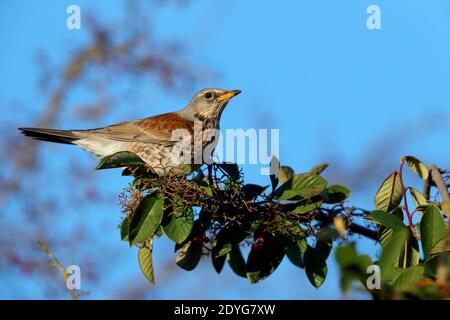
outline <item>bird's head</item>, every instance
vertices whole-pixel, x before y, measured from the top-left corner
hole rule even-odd
[[[227,90],[215,88],[206,88],[196,93],[192,99],[187,107],[180,111],[181,115],[190,120],[198,120],[202,121],[210,119],[219,120],[222,113],[229,100],[240,93],[240,90]]]

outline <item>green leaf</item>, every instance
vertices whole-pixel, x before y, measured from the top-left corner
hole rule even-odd
[[[378,210],[385,211],[391,211],[395,209],[400,203],[402,199],[402,191],[401,182],[399,176],[397,172],[393,172],[386,178],[377,192],[375,198],[375,205]]]
[[[290,167],[286,166],[281,166],[278,170],[278,178],[280,183],[282,184],[289,180],[289,179],[293,178],[295,174],[294,170]]]
[[[406,156],[402,158],[407,164],[411,169],[414,172],[422,179],[425,180],[427,179],[429,174],[429,170],[426,165],[416,158],[412,156]]]
[[[346,269],[352,268],[355,271],[360,274],[366,275],[367,267],[372,264],[370,257],[366,255],[358,255],[355,248],[355,243],[350,244],[338,247],[335,254],[336,260],[341,268]]]
[[[281,200],[289,200],[295,198],[297,198],[296,199],[300,197],[297,191],[291,189],[287,189],[282,192],[278,192],[278,195],[276,192],[276,199]]]
[[[275,271],[281,262],[285,254],[283,245],[271,234],[265,234],[265,240],[263,245],[257,247],[257,249],[253,248],[252,249],[249,254],[246,265],[247,277],[251,283],[256,283],[266,278]]]
[[[439,264],[440,264],[442,256],[440,255],[431,255],[430,253],[430,257],[422,264],[425,266],[424,274],[430,277],[436,277]]]
[[[142,242],[153,236],[160,224],[163,216],[163,208],[164,202],[163,198],[158,195],[160,194],[152,194],[146,196],[141,202],[132,216],[129,228],[129,241],[130,245],[134,245],[140,242]]]
[[[429,254],[429,256],[431,256],[439,254],[450,251],[450,241],[446,241],[448,240],[445,238],[443,238],[433,246]]]
[[[128,241],[129,230],[129,226],[130,222],[128,217],[125,217],[122,222],[120,228],[121,240]]]
[[[226,258],[226,256],[219,256],[211,255],[212,261],[213,266],[215,270],[218,274],[220,274],[224,266]]]
[[[416,207],[424,206],[428,205],[428,203],[425,196],[420,192],[417,189],[410,187],[409,192],[410,190],[411,197],[412,197]]]
[[[420,254],[418,242],[416,238],[411,234],[410,235],[407,239],[406,239],[402,248],[399,255],[398,267],[405,268],[416,266],[419,262],[420,258]]]
[[[421,241],[425,259],[429,257],[432,249],[438,242],[444,238],[445,232],[445,223],[441,213],[437,206],[431,204],[425,211],[422,217],[420,224]]]
[[[202,244],[196,243],[192,241],[189,241],[182,247],[180,252],[176,258],[176,264],[185,270],[190,271],[196,267],[200,260],[202,253]]]
[[[240,172],[238,167],[237,164],[233,163],[221,163],[216,165],[223,170],[229,177],[230,179],[235,181],[240,179]]]
[[[448,218],[450,218],[450,200],[445,200],[447,201],[442,201],[441,206],[442,211],[445,213]]]
[[[324,202],[330,204],[340,203],[342,202],[348,198],[350,194],[350,189],[342,185],[331,185],[324,191],[325,195]]]
[[[163,229],[162,231],[162,226],[160,225],[155,232],[154,235],[155,236],[159,238],[163,236],[164,234]]]
[[[272,188],[272,192],[274,192],[276,188],[277,187],[279,182],[278,178],[274,175],[270,175],[270,177]]]
[[[227,243],[222,243],[214,248],[213,247],[212,255],[218,257],[224,256],[226,255],[232,250],[233,246],[234,243],[229,242]]]
[[[286,246],[285,248],[286,254],[291,263],[300,268],[304,268],[304,265],[303,256],[307,249],[308,245],[306,238],[302,238],[296,241],[289,241]]]
[[[395,229],[405,229],[406,227],[401,220],[403,216],[403,212],[399,207],[391,213],[387,213],[382,211],[374,211],[369,214],[368,218],[383,226],[379,230],[379,239],[382,246],[385,246],[388,241],[390,240]],[[419,263],[420,254],[417,240],[410,234],[408,238],[404,242],[401,248],[397,262],[394,266],[405,268],[416,265]]]
[[[304,259],[305,271],[308,278],[311,283],[315,288],[319,288],[325,280],[328,270],[326,260],[331,250],[331,242],[322,242],[318,241],[315,247],[308,246],[304,255]]]
[[[356,279],[360,281],[364,286],[367,278],[367,270],[368,266],[372,265],[373,263],[369,256],[365,255],[358,255],[355,249],[355,243],[351,243],[347,245],[339,246],[336,250],[335,257],[338,264],[341,270],[341,288],[344,293],[348,292],[351,286],[352,282]]]
[[[330,165],[326,163],[321,163],[313,167],[310,171],[310,173],[314,174],[319,175]]]
[[[246,201],[250,201],[254,199],[261,194],[267,189],[267,186],[264,187],[259,185],[253,184],[245,184],[241,189],[241,191],[244,193]]]
[[[395,276],[394,268],[398,265],[399,255],[404,245],[404,243],[408,236],[408,230],[405,226],[405,228],[401,228],[393,230],[392,236],[387,242],[384,247],[381,255],[379,260],[379,264],[381,271],[382,281],[388,281],[392,280]]]
[[[144,165],[144,161],[139,157],[135,154],[127,151],[121,151],[108,156],[102,158],[99,163],[95,169],[98,170],[103,169],[118,168],[130,166],[139,166]]]
[[[241,277],[245,278],[247,277],[246,264],[241,251],[239,245],[234,245],[231,251],[228,253],[227,258],[228,263],[235,274]]]
[[[394,282],[393,286],[396,291],[404,291],[416,286],[417,284],[423,276],[424,272],[424,266],[418,266],[411,267],[401,272],[396,278]]]
[[[212,251],[212,254],[216,256],[222,256],[228,254],[232,249],[233,245],[239,244],[241,242],[249,235],[249,229],[250,227],[248,223],[243,224],[239,224],[234,222],[229,222],[225,227],[221,229],[216,238],[217,242]]]
[[[347,245],[342,245],[336,248],[335,255],[336,260],[340,267],[342,268],[346,268],[354,263],[355,259],[356,261],[357,254],[354,243],[351,243]]]
[[[385,247],[384,246],[389,240],[392,237],[393,229],[384,227],[381,227],[378,232],[378,239],[381,245],[381,246]]]
[[[292,210],[292,213],[301,214],[311,213],[314,209],[320,208],[323,202],[322,198],[318,196],[317,196],[315,197],[314,197],[297,202],[294,210]]]
[[[280,167],[280,163],[278,158],[274,156],[273,156],[271,160],[270,167],[270,173],[272,173],[270,176],[271,183],[272,187],[272,191],[273,193],[278,185],[279,181],[276,175],[277,171],[278,173],[278,168]]]
[[[381,245],[383,246],[388,242],[392,235],[393,231],[393,229],[382,226],[381,226],[378,231],[378,238]],[[403,210],[399,207],[389,213],[397,217],[400,221],[404,220],[403,214]]]
[[[176,243],[181,243],[187,239],[191,232],[193,227],[194,221],[194,213],[192,207],[186,206],[179,200],[173,198],[172,203],[172,211],[168,217],[168,219],[163,225],[163,230],[170,239]]]
[[[155,280],[154,275],[152,257],[152,251],[153,241],[152,239],[148,239],[139,249],[138,254],[138,259],[141,270],[146,278],[153,284],[155,284]]]
[[[394,214],[388,213],[384,211],[378,210],[376,210],[369,213],[368,218],[378,224],[379,224],[388,228],[394,229],[401,228],[405,227],[404,223],[396,216]]]
[[[326,180],[321,177],[317,175],[306,173],[302,173],[304,174],[299,174],[290,179],[278,188],[274,193],[275,198],[279,200],[287,200],[298,197],[303,198],[310,198],[314,196],[319,195],[325,188],[327,184]]]
[[[181,243],[175,243],[174,253],[175,252],[176,252],[183,248],[184,245],[191,241],[196,237],[199,237],[196,239],[201,239],[203,240],[205,236],[205,231],[211,224],[210,225],[210,220],[205,217],[202,220],[201,218],[203,210],[201,210],[199,214],[199,219],[195,220],[193,226],[192,230],[189,236],[186,240]]]

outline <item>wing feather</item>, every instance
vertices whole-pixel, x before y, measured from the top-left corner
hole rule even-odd
[[[133,121],[121,123],[93,130],[90,132],[102,137],[113,140],[127,142],[139,142],[166,145],[173,145],[177,141],[172,141],[172,134],[175,129],[186,129],[191,135],[193,132],[193,122],[183,118],[176,113],[168,113],[160,115]]]

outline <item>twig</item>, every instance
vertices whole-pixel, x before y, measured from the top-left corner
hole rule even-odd
[[[349,224],[348,228],[351,232],[359,234],[368,238],[376,241],[378,240],[378,236],[376,231],[352,222],[352,223]],[[331,224],[332,223],[332,219],[329,214],[325,213],[322,209],[315,215],[315,219],[320,222],[323,222],[327,224]]]
[[[450,201],[450,196],[446,185],[439,171],[439,170],[435,164],[430,164],[429,166],[431,170],[431,175],[433,180],[436,185],[437,189],[438,189],[442,199],[442,202],[449,201]]]
[[[431,164],[430,166],[432,178],[436,185],[438,189],[441,196],[442,201],[441,206],[445,206],[443,209],[446,215],[450,217],[450,215],[448,211],[448,204],[450,200],[450,196],[446,185],[439,170],[435,164]],[[438,267],[438,276],[441,280],[445,281],[447,279],[449,272],[446,255],[440,256]],[[448,247],[450,239],[450,219],[447,223],[446,230],[442,247],[444,253]],[[447,205],[444,205],[445,202]]]
[[[68,277],[68,275],[63,266],[59,261],[53,254],[49,249],[47,245],[42,242],[38,242],[38,245],[41,250],[48,255],[52,262],[50,266],[54,267],[61,272],[62,276],[63,274],[64,281],[66,281]],[[70,289],[65,285],[66,289],[70,293],[72,300],[77,300],[80,294],[81,295],[85,295],[89,293],[85,292],[81,292],[79,293],[75,291]]]
[[[378,236],[376,231],[370,229],[355,223],[351,223],[348,227],[348,228],[351,232],[359,234],[373,240],[378,241]]]
[[[411,232],[412,235],[419,241],[420,237],[417,233],[414,226],[413,219],[414,212],[410,212],[410,211],[407,200],[407,192],[409,188],[404,185],[403,178],[403,167],[405,162],[404,158],[402,158],[399,171],[398,172],[400,182],[402,191],[403,201],[404,204],[403,207],[407,216],[409,228]]]

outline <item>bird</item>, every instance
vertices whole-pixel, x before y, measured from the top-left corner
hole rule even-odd
[[[220,120],[222,113],[230,100],[242,92],[238,90],[228,90],[217,88],[206,88],[197,92],[186,106],[178,111],[161,114],[93,129],[83,130],[64,130],[41,128],[17,128],[26,136],[38,140],[50,142],[75,145],[87,151],[96,157],[101,158],[123,151],[132,152],[141,158],[147,167],[160,176],[172,174],[179,174],[184,170],[186,159],[192,163],[198,150],[188,150],[190,154],[186,154],[186,144],[180,145],[180,141],[188,142],[188,146],[198,145],[201,152],[209,148],[208,152],[213,152],[217,142],[214,132],[220,130]],[[198,127],[200,132],[196,134]]]

